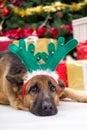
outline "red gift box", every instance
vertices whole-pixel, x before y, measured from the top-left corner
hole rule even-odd
[[[67,88],[68,86],[68,82],[67,73],[67,69],[66,62],[62,61],[64,62],[62,62],[57,66],[56,71],[58,73],[59,77],[59,79],[63,80]]]
[[[8,40],[10,41],[0,41],[0,51],[3,51],[8,50],[8,46],[12,43],[12,40]]]
[[[80,42],[77,47],[77,59],[79,60],[83,60],[87,59],[87,41],[83,41],[85,42]]]

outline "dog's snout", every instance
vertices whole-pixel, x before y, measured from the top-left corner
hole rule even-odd
[[[44,112],[48,112],[53,110],[54,107],[52,103],[48,101],[44,101],[42,105],[42,109]]]
[[[39,104],[36,103],[34,107],[30,110],[33,114],[40,116],[48,116],[55,115],[57,113],[57,109],[53,101],[51,100],[43,99],[45,100],[41,100],[43,101],[39,102]]]
[[[44,100],[42,103],[42,116],[48,116],[55,115],[57,112],[57,110],[54,104],[51,100]]]

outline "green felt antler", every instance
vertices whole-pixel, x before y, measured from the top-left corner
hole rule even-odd
[[[64,45],[65,39],[62,37],[60,37],[57,42],[57,46],[55,48],[54,43],[50,42],[52,43],[49,43],[48,48],[48,54],[45,52],[40,53],[40,52],[35,55],[34,56],[35,46],[33,44],[29,44],[28,47],[29,48],[26,48],[26,44],[24,40],[23,39],[19,40],[19,45],[17,46],[14,44],[10,44],[9,49],[10,51],[14,53],[22,60],[29,72],[31,72],[35,70],[42,69],[40,70],[44,70],[48,69],[54,71],[61,60],[66,54],[76,47],[78,43],[77,40],[73,39],[68,42],[65,44]],[[40,59],[42,59],[42,60],[46,62],[44,63],[40,63]]]
[[[35,46],[32,44],[31,44],[27,47],[29,48],[26,48],[26,44],[24,40],[22,39],[20,40],[19,41],[18,46],[14,44],[9,45],[9,50],[17,55],[23,62],[25,66],[28,70],[29,72],[33,72],[31,71],[39,69],[39,65],[38,62],[40,59],[40,53],[38,53],[35,55],[34,56]]]
[[[64,41],[65,43],[65,39],[62,37],[60,37],[57,42],[57,46],[55,49],[54,43],[51,42],[48,46],[48,56],[44,51],[41,55],[41,57],[45,62],[47,64],[41,65],[42,70],[43,69],[47,69],[48,68],[53,71],[54,71],[61,60],[62,58],[63,60],[64,56],[77,46],[78,43],[76,39],[73,39],[69,41],[65,44]]]

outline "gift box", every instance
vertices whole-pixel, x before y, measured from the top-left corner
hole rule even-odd
[[[8,46],[12,43],[12,40],[11,40],[6,37],[0,37],[0,51],[3,51],[8,50]]]
[[[79,41],[80,42],[87,40],[87,17],[83,17],[83,18],[76,19],[72,21],[73,29],[73,37]]]
[[[83,42],[79,42],[78,46],[77,47],[77,58],[78,60],[82,60],[87,59],[87,40]]]
[[[39,52],[43,52],[43,51],[48,53],[48,45],[51,41],[52,42],[55,44],[56,47],[57,40],[52,38],[40,38],[33,36],[28,37],[27,39],[25,39],[27,46],[32,43],[35,45],[35,53]]]
[[[26,46],[27,46],[32,43],[35,45],[35,53],[40,52],[44,52],[42,51],[47,52],[48,52],[48,48],[47,47],[50,42],[53,42],[55,45],[56,47],[57,40],[56,39],[48,38],[39,38],[35,36],[30,36],[26,38],[25,37]],[[17,45],[18,45],[19,40],[18,42],[18,40],[14,40],[13,43]]]
[[[57,66],[56,71],[58,73],[59,77],[59,79],[63,80],[65,84],[66,87],[68,87],[68,83],[67,74],[67,67],[66,62],[63,61]]]
[[[63,80],[67,86],[68,87],[79,90],[83,90],[83,89],[87,90],[87,60],[79,60],[77,61],[63,62],[58,65],[56,69],[57,73],[59,74],[59,78]]]
[[[4,42],[0,42],[0,51],[3,51],[8,50],[8,46],[13,42],[11,41],[2,41]]]
[[[44,51],[47,52],[48,52],[47,47],[50,42],[54,42],[55,46],[57,42],[57,40],[56,39],[46,38],[39,38],[35,36],[31,36],[25,39],[26,45],[27,46],[32,43],[35,45],[35,53]],[[8,50],[8,46],[12,43],[16,44],[17,46],[19,41],[20,40],[11,40],[6,37],[0,37],[0,51]]]

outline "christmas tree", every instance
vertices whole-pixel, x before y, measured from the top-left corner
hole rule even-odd
[[[47,0],[49,1],[43,0],[44,1],[38,0],[0,0],[0,35],[5,35],[11,38],[18,39],[27,37],[31,35],[34,35],[40,37],[40,38],[45,37],[50,38],[48,37],[54,38],[58,38],[60,35],[63,36],[68,40],[73,37],[72,26],[72,20],[78,18],[86,16],[87,8],[87,0],[68,0],[70,1],[62,0]]]

